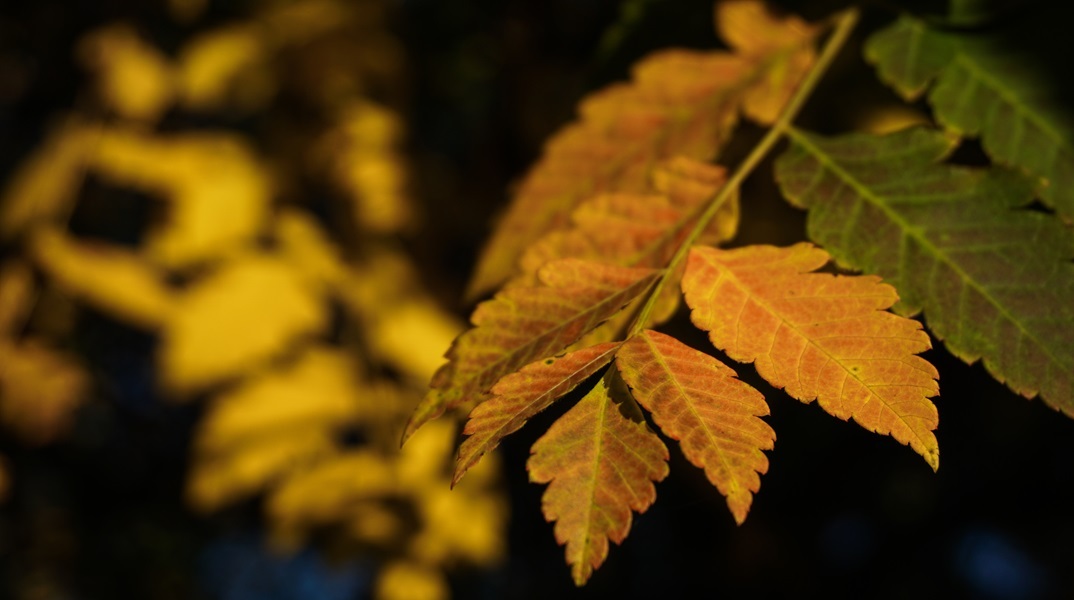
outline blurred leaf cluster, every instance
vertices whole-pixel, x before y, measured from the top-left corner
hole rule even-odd
[[[453,492],[446,483],[456,424],[437,423],[398,451],[401,427],[461,323],[426,290],[402,242],[421,224],[408,192],[408,167],[401,148],[406,134],[397,110],[406,100],[406,62],[389,30],[388,4],[378,1],[307,0],[255,2],[241,18],[194,28],[208,8],[203,0],[171,0],[170,16],[192,33],[180,40],[157,40],[134,23],[109,23],[83,36],[74,52],[87,75],[87,88],[7,181],[0,200],[0,240],[5,250],[0,279],[0,425],[23,445],[59,444],[77,420],[80,406],[110,402],[111,383],[94,364],[94,348],[77,343],[74,332],[88,314],[150,336],[154,401],[203,404],[191,444],[185,500],[192,510],[211,514],[253,499],[262,503],[270,543],[281,551],[296,551],[309,543],[370,557],[380,565],[376,598],[443,598],[449,594],[444,569],[460,565],[489,566],[501,559],[507,509],[492,462]],[[0,468],[0,494],[16,493],[19,478]]]

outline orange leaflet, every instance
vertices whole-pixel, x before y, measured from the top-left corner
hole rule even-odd
[[[817,399],[822,408],[839,419],[853,419],[871,431],[891,436],[920,453],[934,469],[938,468],[939,450],[933,431],[938,423],[938,413],[929,398],[938,394],[937,371],[930,363],[914,355],[930,348],[930,340],[918,322],[884,311],[898,300],[895,289],[874,276],[838,276],[811,272],[827,263],[830,255],[806,242],[787,248],[756,246],[724,251],[706,247],[692,248],[682,285],[693,323],[708,331],[712,343],[738,362],[754,362],[760,376],[805,403]]]
[[[558,358],[550,358],[532,363],[518,372],[502,378],[490,391],[493,396],[479,405],[471,412],[463,433],[469,437],[461,444],[452,484],[457,483],[464,473],[486,453],[492,451],[504,437],[516,431],[531,417],[542,411],[563,395],[569,392],[612,360],[620,343],[604,343],[568,354]]]
[[[645,424],[640,414],[629,414],[629,409],[638,410],[631,402],[620,403],[616,388],[609,388],[605,378],[569,411],[559,418],[534,445],[527,465],[531,481],[549,484],[542,499],[542,507],[546,520],[555,522],[554,531],[557,542],[566,546],[566,560],[571,566],[575,585],[582,586],[608,555],[608,539],[619,544],[627,536],[632,522],[632,511],[643,512],[656,500],[654,482],[662,480],[668,473],[668,451],[662,442]]]
[[[471,296],[493,289],[516,272],[518,259],[525,249],[547,232],[565,227],[573,209],[587,199],[607,191],[635,194],[647,192],[647,176],[657,162],[677,154],[700,160],[712,160],[729,139],[741,109],[762,122],[770,121],[798,84],[813,59],[812,45],[818,30],[793,17],[774,17],[758,0],[739,0],[721,8],[717,18],[733,18],[735,30],[742,29],[746,36],[730,36],[730,42],[740,53],[699,51],[676,49],[657,52],[636,64],[632,81],[596,92],[581,102],[579,120],[563,128],[547,143],[543,157],[522,181],[512,204],[484,251],[470,286]]]
[[[573,211],[571,228],[549,232],[526,251],[521,262],[523,273],[530,273],[552,260],[569,257],[591,260],[624,266],[661,268],[668,262],[695,224],[699,212],[726,182],[726,169],[682,157],[676,157],[661,164],[651,173],[653,194],[607,193],[587,200]],[[702,238],[715,244],[730,239],[737,229],[739,208],[737,195],[733,195],[720,209]],[[664,287],[658,306],[646,325],[651,326],[667,320],[678,308],[681,300],[677,285],[682,269],[668,275],[670,281]],[[634,316],[634,310],[625,310],[578,343],[583,346],[620,338],[620,333]]]
[[[403,442],[423,424],[466,402],[479,402],[485,398],[489,389],[501,378],[536,360],[557,354],[612,316],[650,287],[660,273],[656,270],[618,267],[572,259],[551,262],[539,271],[539,278],[543,284],[538,286],[520,285],[508,286],[494,298],[479,305],[471,317],[474,327],[457,338],[447,353],[448,362],[434,374],[430,390],[411,417],[404,432]]]
[[[704,470],[709,480],[725,497],[736,522],[742,524],[752,503],[752,495],[760,488],[760,474],[767,472],[768,460],[762,451],[774,448],[775,432],[759,417],[770,413],[763,397],[757,390],[736,378],[734,372],[714,358],[691,348],[672,337],[647,329],[628,340],[617,355],[616,365],[638,402],[652,414],[654,422],[668,436],[679,441],[684,454],[689,461]]]

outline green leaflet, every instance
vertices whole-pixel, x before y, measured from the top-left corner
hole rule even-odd
[[[784,193],[793,204],[809,209],[808,236],[826,247],[839,262],[883,277],[899,291],[901,302],[893,308],[906,316],[923,310],[930,329],[958,356],[969,363],[982,358],[990,374],[1027,398],[1039,393],[1048,404],[1074,417],[1074,263],[1074,235],[1052,216],[1023,208],[1032,194],[1020,176],[1000,168],[973,169],[936,163],[954,146],[952,137],[919,127],[882,137],[856,134],[827,139],[791,129],[792,147],[778,159],[775,172]]]
[[[1034,178],[1042,201],[1068,220],[1074,220],[1074,120],[1060,108],[1061,103],[1047,83],[1048,79],[1037,73],[1035,59],[1017,54],[1000,39],[978,35],[949,33],[931,29],[918,20],[903,17],[891,26],[873,35],[865,46],[865,58],[876,66],[879,76],[907,99],[919,97],[931,83],[928,98],[938,121],[952,131],[980,137],[986,151],[998,162],[1024,170]]]

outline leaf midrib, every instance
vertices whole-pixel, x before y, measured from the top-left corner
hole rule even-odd
[[[719,438],[712,433],[706,421],[696,410],[691,396],[680,382],[664,358],[663,354],[656,348],[654,342],[647,336],[643,337],[654,359],[672,382],[688,409],[692,417],[700,424],[711,445],[715,450],[718,457],[724,468],[725,472],[729,474],[729,483],[733,489],[724,494],[729,498],[734,494],[740,493],[745,488],[740,484],[730,461],[720,442]]]
[[[887,387],[887,385],[875,386],[864,381],[849,368],[845,365],[844,361],[830,352],[812,337],[807,335],[793,322],[788,320],[762,296],[758,295],[728,268],[721,264],[717,267],[721,273],[725,271],[729,273],[729,279],[745,291],[748,297],[759,305],[770,314],[777,317],[782,325],[786,325],[809,344],[819,350],[832,361],[839,365],[848,376],[854,379],[870,392],[870,396],[884,406],[901,421],[926,450],[930,446],[929,441],[922,438],[915,427],[910,423],[874,390],[874,387]],[[787,131],[793,137],[797,132],[792,128]],[[845,381],[839,393],[839,398],[842,399]],[[772,358],[769,349],[768,358]],[[820,401],[819,395],[815,398]],[[833,339],[832,337],[822,339]],[[851,415],[856,416],[857,412]]]

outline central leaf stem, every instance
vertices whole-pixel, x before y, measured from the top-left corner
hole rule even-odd
[[[838,53],[845,44],[858,21],[859,15],[857,8],[850,8],[832,17],[835,23],[834,30],[824,45],[816,62],[766,134],[745,159],[740,163],[726,183],[708,203],[688,235],[681,244],[650,291],[646,301],[631,324],[627,339],[646,328],[652,311],[671,273],[675,272],[687,255],[690,249],[723,205],[766,156],[785,133]]]

